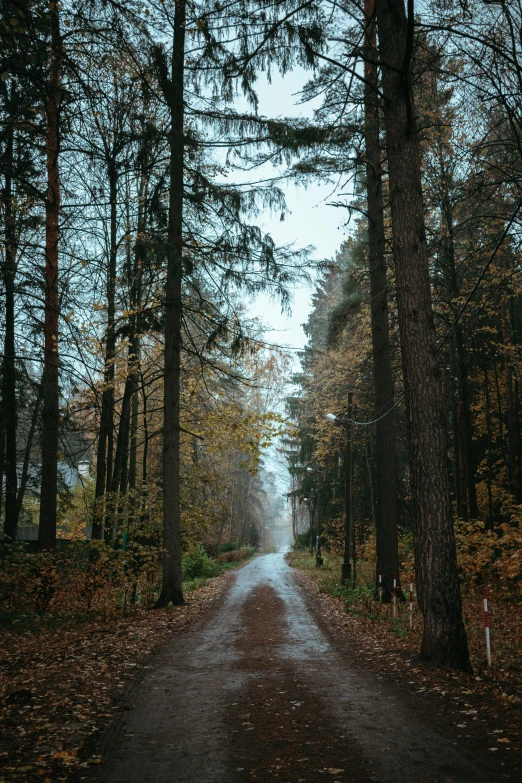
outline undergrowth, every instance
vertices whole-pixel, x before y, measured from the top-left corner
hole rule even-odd
[[[327,552],[323,552],[324,566],[318,570],[315,565],[315,558],[302,551],[293,551],[286,556],[290,565],[305,571],[316,580],[319,591],[343,602],[343,610],[360,623],[379,626],[383,632],[415,651],[419,651],[422,634],[422,618],[414,595],[413,629],[410,629],[409,602],[398,602],[396,606],[381,604],[374,598],[373,574],[369,562],[361,560],[357,563],[358,573],[356,587],[340,584],[341,558]],[[502,586],[489,585],[489,611],[493,666],[492,670],[487,670],[485,658],[485,637],[481,586],[469,581],[463,586],[463,611],[473,667],[477,675],[515,684],[522,684],[522,665],[520,657],[520,640],[522,636],[522,603],[517,595],[507,595]],[[403,575],[404,585],[410,578],[406,570]]]
[[[80,623],[96,616],[106,619],[119,615],[150,608],[156,602],[161,584],[161,548],[151,545],[139,545],[118,547],[98,541],[92,551],[88,543],[66,541],[65,546],[53,552],[36,552],[22,542],[2,546],[0,550],[0,626],[22,633],[29,629],[61,627],[65,624]],[[255,550],[249,547],[228,551],[216,560],[210,557],[201,545],[188,550],[182,561],[184,592],[189,593],[228,570],[236,567],[254,554]]]

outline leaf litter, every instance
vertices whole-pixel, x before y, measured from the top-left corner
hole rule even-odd
[[[185,606],[153,611],[140,611],[108,621],[99,618],[55,628],[32,628],[21,633],[4,630],[0,643],[0,780],[11,783],[56,783],[81,779],[87,766],[101,762],[95,751],[97,738],[112,717],[126,707],[124,700],[125,689],[138,677],[155,651],[214,605],[222,596],[229,582],[230,574],[224,574],[189,594]]]

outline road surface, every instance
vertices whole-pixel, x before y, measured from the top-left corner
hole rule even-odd
[[[349,658],[322,632],[295,582],[293,573],[281,553],[257,557],[236,573],[235,581],[223,603],[203,622],[188,629],[151,661],[143,680],[131,691],[128,709],[121,712],[105,734],[101,746],[103,761],[88,778],[99,783],[237,783],[265,781],[287,783],[359,783],[367,780],[382,783],[493,783],[501,778],[481,762],[454,746],[454,737],[437,730],[434,719],[415,709],[396,687],[350,665]]]

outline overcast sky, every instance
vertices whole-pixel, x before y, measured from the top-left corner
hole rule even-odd
[[[311,182],[307,188],[288,185],[283,187],[290,213],[284,221],[280,221],[279,215],[264,214],[258,223],[271,234],[277,244],[295,243],[296,248],[315,247],[311,257],[318,259],[332,259],[349,232],[344,225],[347,216],[344,210],[327,205],[332,196],[332,185],[321,185]],[[270,300],[266,295],[260,295],[251,302],[249,314],[262,320],[267,328],[264,338],[268,342],[301,350],[307,341],[301,325],[307,321],[311,305],[312,286],[300,284],[293,289],[292,311],[290,315],[282,314],[279,304]],[[276,74],[270,85],[265,77],[257,86],[260,102],[258,114],[272,118],[296,116],[312,116],[314,104],[299,105],[299,92],[309,76],[304,70],[298,69],[282,78]],[[266,456],[266,467],[276,475],[277,488],[283,496],[289,490],[289,477],[275,443]],[[267,166],[263,172],[256,170],[256,178],[274,176],[274,168]],[[300,366],[297,353],[294,349],[294,369],[298,370]],[[247,106],[238,101],[238,110],[246,110]],[[294,391],[289,385],[288,393]],[[287,504],[285,512],[290,511]]]
[[[313,257],[318,259],[333,258],[348,233],[343,225],[347,214],[342,210],[328,205],[332,195],[332,185],[321,185],[311,182],[307,188],[287,184],[284,188],[290,213],[284,221],[280,221],[279,216],[264,215],[259,224],[271,234],[277,244],[295,243],[296,249],[314,245]],[[301,326],[307,319],[310,308],[311,286],[299,285],[293,291],[292,312],[290,316],[282,314],[280,306],[264,295],[260,295],[252,302],[250,315],[260,317],[267,327],[266,341],[301,349],[307,341]],[[276,74],[270,85],[265,77],[258,82],[259,114],[270,117],[312,116],[314,103],[299,105],[299,92],[309,76],[303,69],[297,69],[283,78]],[[275,169],[267,166],[264,172],[256,171],[256,177],[273,175]]]

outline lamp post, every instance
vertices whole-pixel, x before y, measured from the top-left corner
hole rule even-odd
[[[292,505],[292,525],[294,540],[296,544],[299,533],[299,520],[297,506],[298,487],[296,489],[296,480],[301,471],[305,470],[305,466],[302,464],[297,462],[290,465],[288,469],[291,477],[291,485],[292,491],[287,494],[287,498],[290,497]]]
[[[308,507],[309,517],[309,526],[311,530],[311,516],[312,510],[311,512],[312,505],[311,507],[313,495],[313,490],[314,489],[310,490],[310,497],[303,497],[303,501],[306,505]],[[309,548],[310,554],[312,551],[312,540],[310,536],[310,538]]]
[[[321,552],[321,487],[320,480],[318,477],[318,488],[316,494],[316,538],[315,559],[317,569],[323,565],[323,560]],[[320,474],[325,472],[315,468],[307,467],[307,472]]]
[[[346,417],[340,418],[331,413],[327,414],[327,418],[331,421],[338,423],[344,424],[346,431],[346,449],[345,462],[346,466],[345,491],[344,545],[343,560],[341,572],[341,581],[343,584],[350,581],[355,575],[355,550],[353,536],[354,531],[352,513],[352,457],[353,435],[353,425],[352,421],[353,413],[353,393],[349,391],[348,398],[348,409]],[[352,557],[354,561],[353,575],[352,572]]]
[[[314,507],[316,500],[316,492],[314,488],[309,489],[309,520],[310,536],[309,551],[312,556],[314,549],[313,535],[314,525]]]

